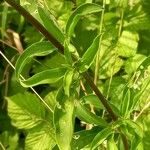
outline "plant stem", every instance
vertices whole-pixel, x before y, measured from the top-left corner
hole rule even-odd
[[[99,31],[101,36],[100,37],[99,45],[99,49],[97,53],[96,60],[95,70],[94,81],[95,85],[97,85],[98,76],[99,72],[99,65],[100,61],[99,56],[100,55],[101,43],[103,35],[102,33],[103,25],[104,18],[105,8],[105,1],[107,0],[103,0],[103,8],[101,16],[100,24],[100,28]]]
[[[64,52],[64,48],[62,44],[47,31],[36,19],[21,6],[20,5],[15,3],[15,2],[12,1],[14,0],[4,0],[13,7],[28,20],[31,24],[45,36],[57,49],[58,47],[58,51],[63,54]],[[104,106],[106,110],[114,121],[117,120],[117,117],[109,105],[106,99],[94,83],[91,78],[88,74],[89,73],[84,73],[84,77],[89,85],[90,85],[91,89],[93,90],[100,100]]]

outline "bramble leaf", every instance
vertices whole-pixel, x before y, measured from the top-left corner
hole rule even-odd
[[[44,121],[45,117],[45,110],[43,105],[42,104],[35,95],[27,93],[21,94],[20,93],[10,97],[6,97],[6,99],[8,103],[8,114],[10,117],[12,121],[12,124],[16,127],[20,129],[29,129],[34,127],[40,124]]]

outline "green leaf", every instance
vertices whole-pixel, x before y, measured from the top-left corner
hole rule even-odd
[[[74,31],[74,29],[77,23],[81,17],[89,14],[98,12],[102,11],[102,7],[99,5],[92,3],[87,3],[85,4],[84,4],[78,7],[72,14],[69,18],[67,22],[66,29],[66,35],[67,33],[68,37],[71,37]]]
[[[19,135],[16,131],[15,133],[14,127],[13,130],[10,130],[10,127],[8,131],[6,130],[7,131],[4,130],[0,135],[0,150],[4,150],[2,147],[3,144],[4,148],[8,147],[8,145],[10,150],[18,149],[18,145]]]
[[[63,81],[63,86],[65,94],[69,97],[70,95],[70,87],[71,85],[74,72],[74,70],[68,70],[65,75]]]
[[[122,59],[117,56],[116,58],[116,54],[110,54],[112,53],[108,51],[106,52],[104,57],[102,57],[100,65],[99,73],[99,77],[100,79],[104,79],[109,78],[113,76],[118,72],[119,72],[124,63]]]
[[[102,104],[96,95],[92,94],[89,95],[85,96],[84,95],[81,99],[81,103],[93,105],[95,108],[103,109],[104,108]]]
[[[73,61],[72,58],[69,44],[66,42],[65,42],[64,46],[65,44],[64,49],[64,55],[67,63],[71,65],[72,65]],[[70,43],[70,45],[71,45],[71,44]]]
[[[110,150],[118,150],[117,146],[114,140],[114,135],[110,137],[107,141],[107,149]]]
[[[51,109],[54,110],[54,109],[56,105],[56,97],[57,91],[53,91],[49,92],[44,98],[44,101],[48,104]]]
[[[61,88],[58,93],[57,96],[57,103],[54,112],[54,124],[56,132],[56,141],[58,145],[58,147],[62,150],[70,150],[72,137],[73,136],[74,122],[74,104],[73,97],[69,97],[65,96],[63,89]]]
[[[100,35],[98,35],[93,41],[93,43],[91,45],[86,51],[83,55],[81,59],[79,59],[79,60],[76,65],[77,65],[78,68],[80,73],[84,72],[90,67],[93,62],[96,55],[99,47]]]
[[[79,118],[84,121],[88,123],[94,124],[102,126],[107,126],[107,123],[104,121],[106,120],[104,120],[91,112],[90,113],[90,109],[89,111],[85,106],[81,105],[77,100],[76,103],[76,109],[75,113],[77,116]]]
[[[124,91],[123,98],[121,106],[121,112],[123,116],[128,117],[126,115],[128,114],[129,110],[128,111],[129,108],[131,96],[130,89],[125,89]]]
[[[25,142],[25,150],[37,150],[37,149],[41,150],[52,149],[56,144],[55,139],[54,128],[50,127],[49,127],[45,122],[43,126],[41,126],[34,128],[34,130],[29,132],[27,135]]]
[[[135,56],[128,59],[125,63],[125,69],[126,73],[130,74],[134,73],[142,62],[146,57],[146,56],[140,54],[136,54]]]
[[[149,56],[143,60],[137,69],[137,71],[141,70],[146,69],[150,66],[150,56]]]
[[[25,80],[20,80],[21,85],[25,87],[30,87],[35,86],[41,84],[46,84],[50,83],[48,84],[54,83],[61,79],[64,75],[66,71],[66,69],[64,68],[54,68],[56,69],[52,69],[46,70],[36,74],[29,78]]]
[[[121,37],[120,37],[117,45],[115,49],[117,50],[117,53],[119,56],[128,57],[134,56],[136,53],[137,48],[138,46],[138,42],[139,38],[137,33],[133,33],[128,31],[123,31]]]
[[[23,54],[19,57],[16,63],[15,69],[16,67],[15,73],[16,71],[16,77],[18,81],[19,79],[19,77],[25,65],[31,61],[34,56],[44,56],[49,54],[56,50],[52,44],[48,42],[39,42],[35,43],[26,49]]]
[[[53,17],[50,13],[49,15],[47,11],[46,13],[46,10],[40,7],[38,7],[38,12],[40,16],[41,20],[42,20],[45,27],[59,42],[64,43],[64,40],[65,38],[63,33],[58,26],[55,20],[54,15]]]
[[[143,136],[143,130],[137,123],[132,121],[133,120],[125,120],[125,123],[131,127],[138,136],[142,138]]]
[[[125,120],[126,125],[127,124],[126,128],[129,130],[127,131],[133,135],[133,136],[131,140],[131,150],[137,149],[138,146],[141,142],[143,138],[143,129],[136,123],[131,120]]]
[[[77,132],[73,135],[72,148],[71,146],[72,150],[76,150],[79,149],[79,150],[84,148],[90,145],[91,142],[99,131],[101,129],[98,127],[94,127],[90,130],[84,130]]]
[[[24,7],[26,10],[30,12],[30,14],[34,15],[35,13],[35,11],[37,7],[37,1],[35,0],[20,0],[20,5]]]
[[[18,128],[21,129],[29,129],[34,127],[40,124],[41,124],[45,117],[45,111],[44,107],[35,95],[27,93],[21,94],[20,93],[10,97],[6,97],[6,99],[8,103],[8,114],[10,117],[13,125]]]
[[[135,91],[135,92],[132,105],[133,106],[131,106],[133,110],[135,107],[141,99],[140,99],[142,95],[144,95],[145,94],[146,96],[146,90],[149,90],[150,80],[150,56],[146,58],[142,61],[142,62],[137,69],[135,73],[135,81],[132,82],[134,82],[131,86]]]
[[[106,127],[108,128],[105,128],[98,133],[94,138],[91,144],[91,150],[93,150],[103,142],[109,135],[113,133],[113,131],[110,127]]]

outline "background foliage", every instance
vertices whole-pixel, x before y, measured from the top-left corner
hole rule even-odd
[[[60,150],[79,149],[87,150],[90,149],[106,149],[115,150],[124,148],[121,136],[122,134],[126,136],[128,141],[129,149],[148,150],[150,145],[150,94],[150,44],[150,4],[149,0],[71,0],[16,0],[15,2],[19,4],[24,8],[46,28],[64,47],[64,55],[60,54],[55,46],[48,42],[46,38],[39,32],[24,18],[13,8],[4,1],[0,2],[0,90],[0,149],[17,150],[25,149],[30,150],[62,149]],[[88,71],[98,88],[106,98],[109,105],[118,118],[117,120],[113,121],[110,115],[90,87],[88,83],[84,78],[84,71]],[[8,63],[4,55],[15,67],[15,71]],[[98,73],[95,74],[96,69]]]

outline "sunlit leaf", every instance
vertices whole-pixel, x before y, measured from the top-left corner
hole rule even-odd
[[[93,105],[95,108],[103,109],[104,108],[102,104],[96,95],[92,94],[88,95],[83,97],[82,96],[81,103]]]
[[[128,31],[123,31],[121,37],[120,37],[116,48],[115,49],[117,50],[117,54],[120,56],[126,57],[130,57],[135,55],[137,50],[138,42],[139,38],[137,33],[133,33]]]
[[[40,72],[25,80],[20,80],[21,85],[25,87],[30,87],[35,86],[41,84],[47,84],[54,83],[62,78],[66,71],[66,69],[64,68],[54,68],[56,69],[51,69]]]
[[[99,117],[91,112],[90,113],[90,109],[89,111],[85,106],[80,104],[80,103],[76,101],[76,109],[75,113],[76,115],[79,119],[88,123],[94,124],[102,126],[107,126],[107,123],[100,117]]]
[[[52,44],[48,42],[39,42],[35,43],[26,49],[23,54],[19,57],[16,63],[15,69],[16,67],[15,73],[16,71],[16,77],[18,81],[19,79],[19,77],[25,65],[31,61],[34,56],[44,56],[49,54],[56,50]]]
[[[58,147],[62,150],[69,150],[71,146],[71,142],[73,134],[74,124],[74,101],[73,97],[69,97],[65,96],[63,89],[60,89],[57,95],[57,103],[54,112],[54,124],[56,132],[56,141],[58,145]]]
[[[57,91],[54,91],[50,92],[46,95],[44,99],[51,109],[54,110],[54,109],[56,105],[56,95]]]
[[[63,86],[65,93],[69,98],[70,95],[70,89],[72,81],[74,70],[68,70],[65,74],[63,81]]]
[[[16,127],[20,129],[29,129],[34,127],[42,123],[43,120],[44,122],[45,115],[45,111],[44,107],[40,101],[39,101],[37,97],[32,94],[26,93],[22,94],[17,94],[13,96],[9,97],[6,97],[8,104],[8,114],[10,117],[12,121],[12,124]]]
[[[35,150],[39,149],[41,150],[52,149],[55,145],[56,144],[55,139],[54,128],[51,127],[51,129],[45,122],[45,125],[43,126],[39,126],[41,127],[34,128],[34,130],[29,132],[27,135],[25,142],[25,149],[27,150],[31,150],[29,149]]]
[[[123,116],[126,116],[127,115],[129,110],[128,111],[129,108],[131,96],[130,89],[125,89],[123,96],[123,99],[121,105],[121,112]]]

